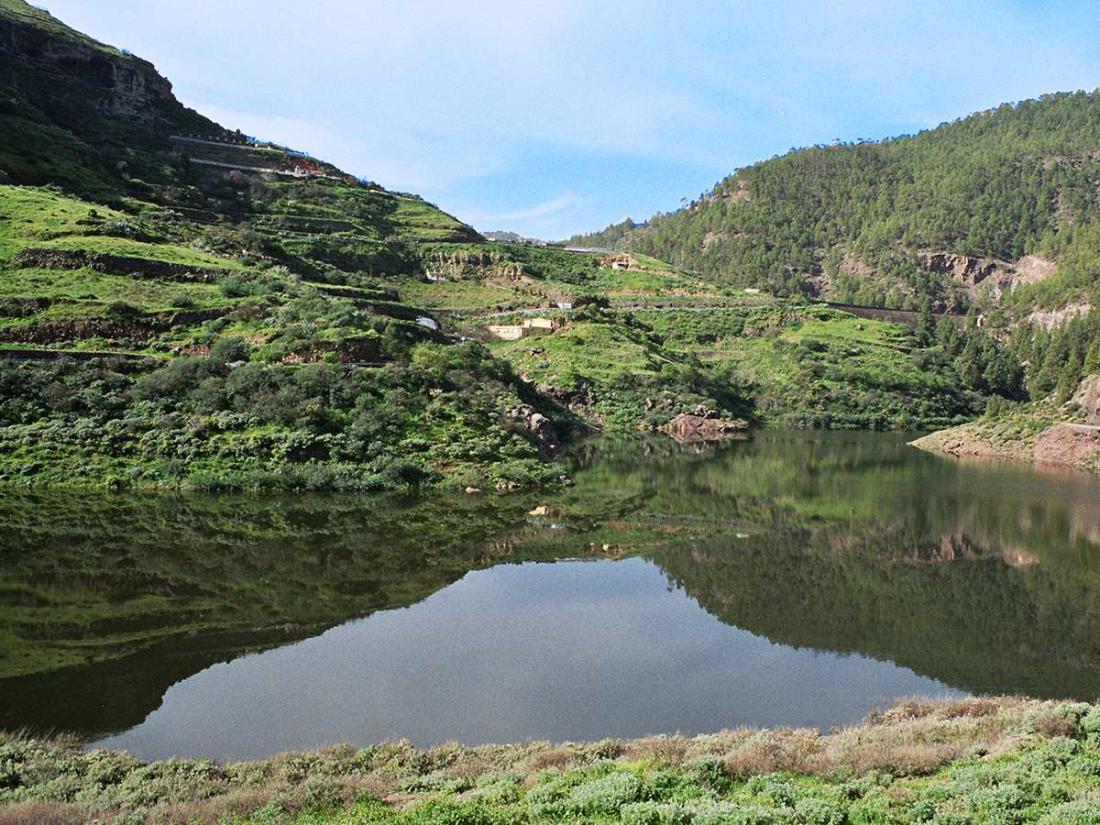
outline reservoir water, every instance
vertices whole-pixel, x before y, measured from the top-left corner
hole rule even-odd
[[[0,493],[0,728],[71,732],[148,759],[175,755],[246,758],[343,742],[360,745],[404,737],[419,745],[629,737],[666,732],[695,733],[745,725],[833,726],[852,722],[903,697],[1003,693],[1094,699],[1100,695],[1100,481],[1086,477],[997,464],[962,463],[920,453],[894,434],[768,433],[708,448],[681,447],[666,441],[593,442],[571,457],[572,488],[550,494],[486,497],[433,493],[418,497],[306,496],[291,497],[101,496],[67,493]]]

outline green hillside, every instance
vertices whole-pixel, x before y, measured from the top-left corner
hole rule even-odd
[[[1010,276],[1011,308],[1022,312],[1033,306],[1055,307],[1097,296],[1100,271],[1100,93],[1079,92],[1008,104],[911,136],[878,142],[817,146],[796,151],[734,172],[679,212],[657,215],[638,227],[631,221],[571,241],[594,246],[612,245],[655,255],[723,282],[762,286],[785,294],[815,294],[838,301],[917,308],[926,294],[942,306],[962,309],[987,297],[975,282],[992,263],[992,277]],[[1015,266],[1027,255],[1055,262],[1054,273]],[[975,258],[969,272],[942,258],[942,252]]]
[[[597,233],[573,237],[570,243],[656,255],[716,283],[761,287],[781,295],[801,295],[841,303],[931,311],[970,311],[969,329],[982,332],[962,338],[946,325],[922,336],[930,359],[948,357],[956,369],[960,385],[1013,400],[1031,398],[1033,405],[992,407],[987,418],[1009,417],[1012,426],[969,429],[952,434],[970,441],[962,451],[1024,458],[1035,435],[1053,424],[1080,419],[1072,407],[1062,409],[1086,376],[1100,372],[1100,350],[1094,306],[1100,303],[1100,92],[1077,92],[1004,105],[918,134],[890,140],[805,148],[738,170],[684,208],[637,225],[631,218]],[[997,446],[1018,431],[1030,433],[1024,453]]]
[[[712,287],[649,259],[619,274],[600,256],[486,242],[475,230],[414,195],[391,192],[304,153],[235,133],[182,106],[152,64],[87,37],[21,0],[1,0],[0,5],[0,350],[0,481],[34,484],[225,489],[381,489],[447,480],[454,485],[505,489],[560,481],[561,470],[550,461],[560,441],[585,430],[581,419],[472,339],[484,338],[485,313],[519,307],[568,306],[608,296],[713,295]],[[670,416],[706,399],[684,385],[671,396]],[[622,424],[636,426],[641,410]]]
[[[1039,347],[1055,362],[1064,348],[1039,338],[1011,341],[932,311],[960,303],[922,301],[920,314],[867,318],[735,285],[738,281],[770,284],[780,293],[801,291],[765,278],[725,277],[669,249],[674,266],[659,254],[568,251],[558,246],[489,242],[469,226],[415,195],[388,191],[308,154],[234,132],[181,105],[151,63],[92,40],[20,0],[0,1],[0,308],[0,483],[230,489],[383,489],[446,481],[460,487],[507,489],[562,481],[554,456],[572,438],[591,431],[664,429],[681,414],[760,425],[911,429],[958,425],[982,413],[988,397],[1025,398],[1019,361]],[[622,241],[645,238],[670,218],[624,229]],[[533,320],[554,326],[538,337],[506,332]],[[806,186],[842,186],[839,175]],[[1084,370],[1089,347],[1078,344],[1080,366]],[[1064,273],[1034,288],[1064,283]],[[799,209],[821,199],[798,196]]]
[[[0,2],[0,42],[5,43],[0,89],[0,473],[5,481],[79,485],[377,489],[439,479],[501,486],[553,481],[559,472],[544,462],[545,447],[522,419],[537,409],[569,427],[556,405],[523,386],[507,367],[480,347],[443,334],[416,308],[402,303],[391,279],[405,273],[422,278],[426,249],[481,242],[475,231],[415,196],[390,193],[301,153],[244,138],[181,106],[151,64],[93,41],[22,1]]]

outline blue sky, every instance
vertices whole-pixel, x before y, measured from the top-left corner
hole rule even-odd
[[[330,0],[37,0],[69,25],[152,60],[173,82],[180,99],[232,128],[301,148],[393,189],[417,192],[483,230],[504,228],[551,239],[677,208],[682,197],[694,197],[734,169],[806,144],[907,134],[991,106],[1048,92],[1100,86],[1100,3],[1093,1],[964,0],[796,2],[792,0],[649,2],[642,0],[485,0],[481,2]]]

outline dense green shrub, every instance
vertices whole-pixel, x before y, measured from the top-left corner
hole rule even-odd
[[[238,338],[217,339],[208,358],[177,358],[162,366],[135,370],[112,364],[23,364],[0,371],[0,442],[6,446],[0,472],[7,480],[34,480],[44,468],[33,456],[63,452],[70,460],[51,468],[56,482],[111,483],[116,486],[183,485],[213,491],[247,489],[366,490],[418,486],[438,479],[440,469],[482,468],[504,487],[521,487],[555,481],[561,473],[543,464],[532,436],[503,416],[506,409],[520,403],[511,370],[474,343],[452,346],[422,344],[411,362],[378,370],[329,364],[273,365],[250,361],[250,347]]]

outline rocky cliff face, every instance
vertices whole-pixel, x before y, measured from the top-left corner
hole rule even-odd
[[[219,126],[178,103],[169,81],[159,74],[151,63],[100,44],[60,24],[44,12],[11,0],[0,5],[0,88],[9,89],[56,124],[76,134],[95,141],[110,140],[124,130],[126,141],[160,144],[172,131],[198,131],[213,134],[223,131]]]
[[[1077,407],[1083,417],[1085,424],[1096,426],[1100,426],[1100,375],[1091,375],[1085,377],[1081,382],[1077,391],[1071,399],[1071,404]]]
[[[932,272],[949,275],[966,287],[976,286],[988,278],[1008,270],[1011,266],[1006,262],[947,252],[923,253],[917,256],[923,267]]]
[[[453,280],[486,279],[508,282],[520,281],[525,279],[522,265],[515,261],[510,261],[498,252],[461,250],[456,252],[446,253],[435,253],[427,257],[423,263],[423,267],[430,277],[436,280]],[[470,240],[476,240],[476,236],[471,236]]]
[[[1012,262],[989,258],[982,258],[949,252],[928,252],[917,255],[919,262],[928,271],[949,276],[959,285],[968,291],[972,299],[987,299],[995,302],[1021,285],[1040,282],[1056,274],[1057,268],[1055,263],[1034,255],[1025,256],[1018,261]]]

